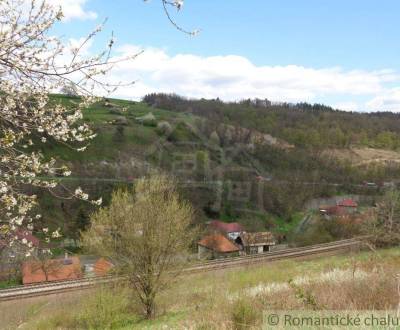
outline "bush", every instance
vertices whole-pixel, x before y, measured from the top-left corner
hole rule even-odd
[[[128,325],[131,318],[130,302],[127,293],[123,291],[118,292],[106,288],[102,288],[87,302],[78,318],[81,325],[86,328],[93,328],[98,329],[111,328]]]
[[[335,240],[331,233],[327,230],[326,225],[322,220],[318,220],[317,222],[312,224],[311,226],[307,228],[302,232],[294,234],[293,235],[290,240],[292,244],[293,242],[297,246],[307,246],[316,244],[327,243]]]
[[[232,308],[231,315],[231,319],[233,324],[233,328],[239,330],[244,329],[248,329],[256,325],[257,321],[259,317],[259,313],[255,307],[251,305],[251,302],[243,299],[239,299],[239,300],[235,302]]]
[[[0,289],[5,289],[16,286],[21,285],[22,285],[22,279],[20,276],[16,276],[5,280],[1,280],[0,283]]]
[[[132,309],[132,302],[129,295],[125,289],[102,287],[81,304],[75,312],[71,313],[67,313],[61,312],[48,319],[42,321],[37,327],[39,329],[54,329],[58,328],[69,329],[117,329],[131,325],[137,322],[138,318]]]
[[[157,124],[157,133],[160,135],[168,135],[172,132],[172,128],[170,124],[166,121],[162,121]]]
[[[171,142],[184,142],[182,141],[189,142],[194,142],[198,140],[198,139],[193,133],[189,127],[184,123],[180,122],[182,123],[178,123],[170,135],[169,134],[168,140]]]

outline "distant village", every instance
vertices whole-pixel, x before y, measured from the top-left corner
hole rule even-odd
[[[78,279],[83,277],[102,276],[109,274],[113,267],[112,261],[101,257],[85,256],[71,256],[66,252],[63,258],[43,260],[33,257],[28,260],[23,260],[24,247],[17,242],[27,243],[36,248],[40,248],[40,240],[27,230],[21,230],[17,232],[18,240],[12,247],[4,246],[5,242],[0,242],[2,249],[2,257],[16,261],[2,266],[0,276],[4,278],[19,266],[24,285],[37,283]],[[207,224],[205,233],[197,243],[197,254],[196,259],[201,260],[225,258],[261,254],[285,249],[289,247],[281,238],[277,239],[271,231],[253,232],[247,232],[243,225],[237,222],[225,222],[218,220],[211,220]],[[327,221],[334,219],[344,219],[349,217],[355,222],[361,221],[362,215],[359,211],[359,206],[357,201],[351,198],[345,198],[329,205],[320,205],[318,210],[319,216]]]

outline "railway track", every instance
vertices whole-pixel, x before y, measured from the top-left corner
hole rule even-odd
[[[261,263],[293,258],[299,258],[325,254],[330,254],[360,246],[364,237],[354,239],[350,239],[299,248],[293,248],[280,251],[268,252],[261,255],[253,255],[202,262],[188,267],[184,271],[185,274],[191,274],[208,271],[247,266]],[[86,278],[75,280],[20,286],[0,290],[0,301],[14,300],[33,297],[42,296],[86,289],[89,289],[101,284],[115,282],[122,279],[122,277],[110,276],[98,277]]]

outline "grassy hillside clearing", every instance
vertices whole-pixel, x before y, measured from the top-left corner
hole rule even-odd
[[[393,163],[400,163],[400,152],[392,150],[388,150],[375,148],[351,148],[349,149],[341,149],[327,150],[323,153],[328,156],[332,156],[337,158],[341,160],[349,161],[352,165],[357,166],[380,165],[387,165]]]

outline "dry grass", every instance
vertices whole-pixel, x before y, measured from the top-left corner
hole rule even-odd
[[[0,324],[10,324],[9,329],[15,329],[17,324],[25,322],[21,329],[142,329],[169,329],[245,329],[258,328],[262,320],[262,312],[273,309],[313,309],[312,304],[307,303],[307,299],[296,297],[296,290],[287,283],[292,278],[295,287],[316,303],[317,309],[336,310],[379,310],[396,308],[399,300],[396,277],[400,264],[400,249],[381,250],[378,255],[366,252],[351,256],[327,257],[311,261],[286,261],[256,266],[246,269],[236,269],[193,275],[182,279],[166,290],[158,299],[157,319],[148,322],[141,318],[138,306],[126,291],[119,289],[113,292],[107,291],[95,294],[87,292],[77,296],[70,294],[57,299],[50,297],[0,305],[0,310],[11,314],[0,318]],[[101,319],[98,314],[108,315]]]
[[[400,153],[392,150],[388,150],[373,148],[353,148],[349,149],[335,149],[324,151],[324,155],[336,158],[342,160],[350,161],[353,165],[358,166],[366,166],[370,164],[400,163]]]
[[[71,306],[76,306],[90,295],[92,291],[90,290],[81,292],[66,293],[59,295],[54,295],[36,298],[29,298],[21,300],[0,303],[0,321],[1,329],[12,330],[19,328],[24,329],[32,329],[30,323],[38,317],[41,317],[47,315],[53,315],[53,313],[58,313],[63,310],[63,306],[68,306],[68,310],[70,310]]]

